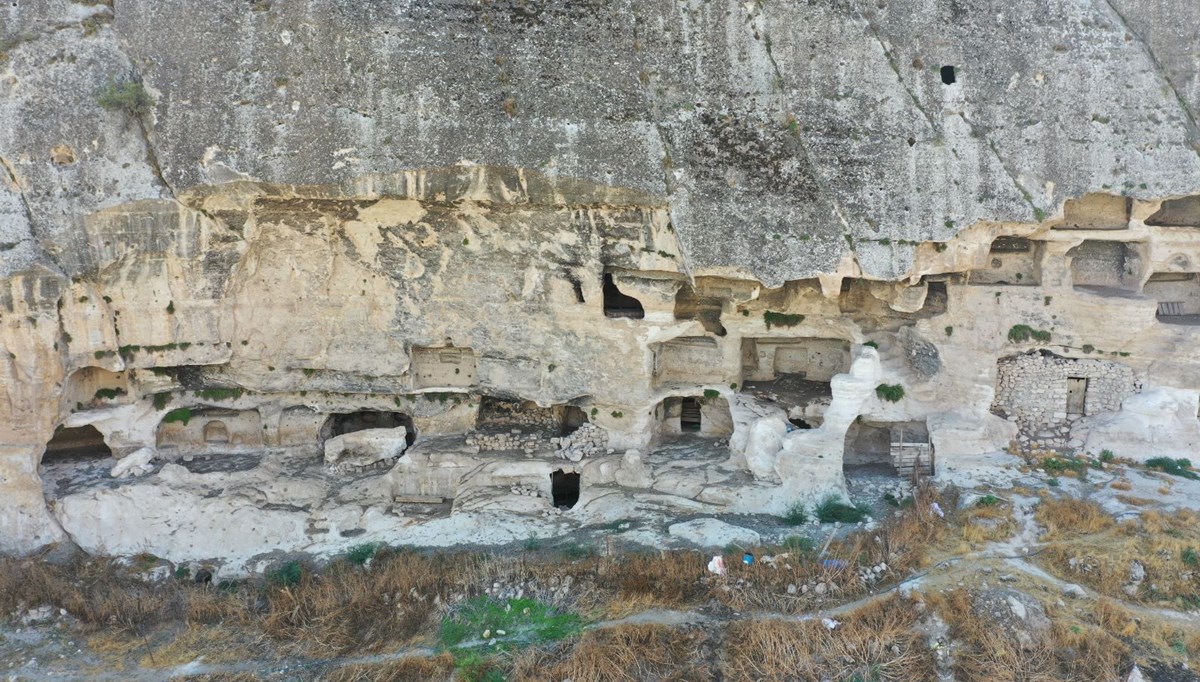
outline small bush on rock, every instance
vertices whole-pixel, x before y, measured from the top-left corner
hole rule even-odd
[[[882,400],[890,402],[898,402],[904,397],[905,393],[903,386],[898,384],[891,385],[885,384],[879,384],[876,388],[877,396]]]
[[[1191,464],[1190,460],[1184,458],[1174,459],[1167,457],[1158,457],[1147,459],[1145,463],[1146,468],[1156,469],[1165,473],[1193,480],[1200,480],[1200,476],[1190,470]]]
[[[147,113],[153,104],[153,100],[140,83],[131,82],[123,83],[110,83],[98,93],[96,100],[99,105],[108,111],[119,111],[137,117]]]

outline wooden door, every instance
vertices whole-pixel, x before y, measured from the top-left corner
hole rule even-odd
[[[1084,378],[1067,378],[1067,413],[1070,415],[1085,415],[1086,395],[1088,379]]]

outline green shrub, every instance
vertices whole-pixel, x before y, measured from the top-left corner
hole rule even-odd
[[[576,635],[582,630],[582,620],[577,614],[559,611],[548,605],[532,599],[518,599],[498,600],[484,595],[465,602],[442,620],[439,635],[440,645],[448,650],[494,647],[498,651],[514,650],[529,646],[557,641]],[[482,636],[488,632],[488,640]]]
[[[138,117],[148,112],[153,105],[153,100],[140,83],[132,82],[117,83],[111,82],[97,94],[96,100],[98,104],[106,110],[123,112],[131,116]]]
[[[203,389],[195,392],[195,395],[202,399],[215,401],[222,400],[235,400],[241,397],[244,393],[244,389],[239,388],[213,388]]]
[[[1099,456],[1100,461],[1106,463],[1112,462],[1115,458],[1114,453],[1110,450],[1104,449],[1106,450],[1102,450]]]
[[[877,342],[873,341],[868,341],[863,344],[864,347],[870,347],[875,349],[878,350],[878,346]]]
[[[763,316],[766,327],[769,331],[773,326],[784,327],[793,327],[799,325],[806,317],[800,314],[789,314],[776,312],[768,310],[764,312]]]
[[[994,506],[1002,501],[999,498],[991,494],[987,494],[978,499],[975,504],[979,507],[985,507]]]
[[[890,385],[881,383],[875,389],[878,397],[882,400],[890,402],[898,402],[904,397],[905,393],[903,386],[898,384]]]
[[[533,552],[541,549],[541,541],[537,538],[533,536],[529,536],[523,543],[523,548],[527,551]]]
[[[279,587],[290,587],[299,584],[303,575],[303,568],[298,561],[289,561],[282,566],[267,574],[268,582],[272,585]]]
[[[1144,464],[1148,468],[1159,470],[1165,473],[1193,480],[1200,480],[1200,476],[1190,470],[1191,464],[1190,460],[1184,458],[1174,459],[1167,457],[1158,457],[1147,459]]]
[[[1047,480],[1047,484],[1051,487],[1058,487],[1060,484],[1059,478],[1053,477]]]
[[[382,546],[382,544],[373,542],[368,542],[351,547],[346,553],[346,560],[355,565],[362,566],[375,555]]]
[[[869,509],[862,505],[854,505],[841,502],[837,496],[831,495],[823,500],[817,507],[815,513],[818,519],[823,523],[837,522],[850,523],[856,523],[863,520],[869,514]]]
[[[1188,547],[1181,551],[1181,559],[1184,564],[1193,567],[1200,567],[1200,555],[1194,547]]]
[[[155,394],[153,397],[153,405],[156,410],[161,410],[165,408],[170,401],[172,397],[169,392],[161,392]]]
[[[789,536],[783,541],[782,546],[787,550],[796,552],[809,553],[815,550],[816,546],[815,542],[810,538],[803,536]]]
[[[801,502],[796,502],[787,509],[785,513],[781,518],[784,523],[789,526],[797,526],[802,525],[808,521],[809,517],[805,507]]]
[[[95,392],[94,398],[97,400],[111,400],[126,394],[125,390],[121,388],[107,388],[105,389],[100,389]]]
[[[948,337],[952,336],[954,330],[953,326],[946,326],[944,329],[945,335]]]
[[[596,550],[593,545],[587,544],[571,543],[558,548],[565,559],[572,560],[577,560],[590,558],[596,555]]]
[[[169,412],[163,417],[162,422],[165,423],[180,422],[186,426],[190,420],[191,416],[191,412],[190,408],[185,407],[183,408],[178,408]]]
[[[703,397],[708,400],[711,400],[720,397],[720,391],[713,389],[705,389],[703,393]]]
[[[1021,324],[1012,326],[1008,333],[1008,341],[1015,343],[1021,343],[1029,341],[1031,339],[1041,342],[1049,342],[1051,339],[1051,332],[1043,330],[1034,329],[1028,325]]]

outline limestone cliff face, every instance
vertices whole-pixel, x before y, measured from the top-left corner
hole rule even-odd
[[[1191,329],[1157,321],[1158,304],[1191,300],[1189,285],[1163,284],[1200,271],[1200,211],[1163,201],[1200,193],[1200,56],[1184,26],[1200,25],[1200,5],[1182,0],[865,2],[535,1],[356,3],[23,0],[0,7],[0,492],[0,549],[28,549],[63,536],[38,482],[38,462],[56,427],[95,424],[117,456],[163,442],[161,419],[173,408],[255,410],[258,447],[283,447],[314,440],[322,417],[358,409],[401,409],[426,433],[457,434],[470,428],[482,395],[578,408],[607,430],[611,448],[644,447],[678,421],[684,395],[731,396],[754,372],[759,345],[784,373],[792,356],[774,347],[801,339],[881,345],[882,380],[906,383],[910,397],[898,405],[863,398],[859,413],[881,422],[927,421],[944,452],[999,447],[1013,434],[993,416],[997,357],[1028,348],[1005,338],[1012,325],[1053,330],[1054,352],[1074,357],[1101,351],[1133,368],[1141,382],[1189,391],[1200,387]],[[779,444],[787,479],[823,453]],[[641,306],[636,319],[604,308],[614,288]],[[121,83],[147,98],[143,107],[105,101]],[[1125,292],[1117,297],[1082,290],[1093,284]],[[1015,237],[1029,257],[996,246]]]

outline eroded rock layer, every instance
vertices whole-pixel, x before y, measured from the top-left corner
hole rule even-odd
[[[368,8],[332,3],[219,3],[208,9],[132,0],[117,3],[21,2],[0,9],[0,347],[0,550],[25,551],[68,537],[90,551],[149,552],[181,561],[227,557],[244,563],[273,550],[335,552],[364,537],[419,544],[510,541],[642,513],[777,513],[845,491],[846,466],[940,473],[1000,449],[1109,449],[1139,459],[1199,445],[1200,161],[1194,110],[1200,99],[1195,53],[1139,2],[1022,4],[997,8],[931,0],[900,11],[875,3],[424,3]],[[936,45],[922,39],[923,24],[945,27]]]

